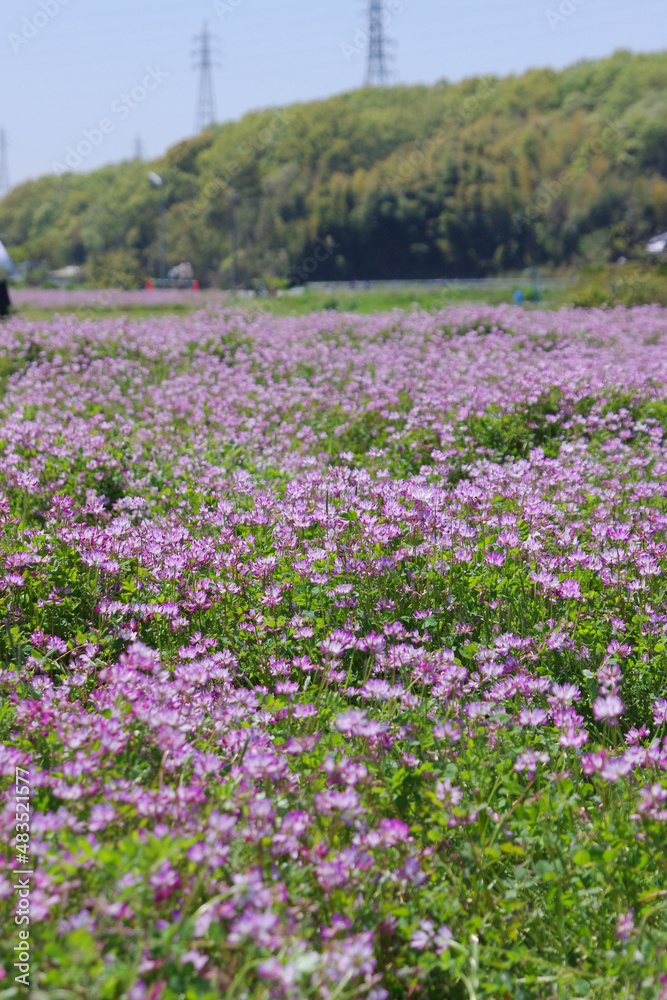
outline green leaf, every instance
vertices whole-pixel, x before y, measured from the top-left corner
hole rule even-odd
[[[500,849],[504,854],[519,855],[525,853],[521,846],[510,842],[505,842],[500,845]]]

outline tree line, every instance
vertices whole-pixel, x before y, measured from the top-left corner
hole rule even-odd
[[[639,255],[647,238],[667,227],[667,54],[635,55],[620,51],[607,60],[581,62],[561,72],[541,69],[506,78],[473,78],[457,84],[366,89],[326,100],[249,114],[173,146],[153,167],[166,179],[168,264],[189,259],[205,285],[231,284],[236,218],[238,279],[246,285],[261,278],[278,282],[481,276],[538,265],[577,265]],[[50,269],[80,263],[89,283],[136,287],[155,271],[159,250],[159,192],[146,181],[147,163],[131,161],[85,174],[63,173],[23,184],[0,202],[0,236],[17,261],[32,260]]]

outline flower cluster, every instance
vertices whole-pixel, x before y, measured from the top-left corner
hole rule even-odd
[[[0,601],[6,626],[0,637],[0,825],[10,861],[14,768],[30,766],[35,986],[92,999],[175,1000],[178,996],[346,1000],[423,996],[538,997],[545,982],[561,995],[660,997],[665,971],[664,847],[667,791],[666,599],[662,576],[667,553],[666,326],[661,308],[537,314],[502,306],[359,317],[329,313],[281,320],[211,306],[184,319],[8,321],[0,332],[0,532]],[[11,920],[12,882],[0,875],[0,915]],[[12,941],[6,940],[0,958],[9,976]]]

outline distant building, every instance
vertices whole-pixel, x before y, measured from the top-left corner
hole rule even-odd
[[[50,272],[49,279],[55,284],[59,286],[65,286],[77,280],[81,273],[81,267],[76,265],[70,265],[63,268]]]
[[[667,232],[658,235],[649,240],[645,245],[644,249],[649,252],[658,254],[664,252],[667,248]]]

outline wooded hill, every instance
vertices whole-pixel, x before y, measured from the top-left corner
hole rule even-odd
[[[232,188],[237,192],[239,280],[247,282],[265,275],[292,281],[485,275],[540,264],[574,264],[637,255],[646,238],[667,228],[667,54],[635,55],[622,51],[607,60],[577,64],[562,72],[535,70],[518,77],[471,79],[460,84],[367,89],[308,104],[250,114],[174,146],[152,167],[166,177],[168,265],[188,259],[206,284],[230,284],[232,264]],[[21,185],[0,202],[0,236],[17,260],[41,261],[49,268],[82,263],[90,283],[132,287],[157,270],[159,193],[146,178],[148,164],[134,160],[84,175],[64,173]]]

